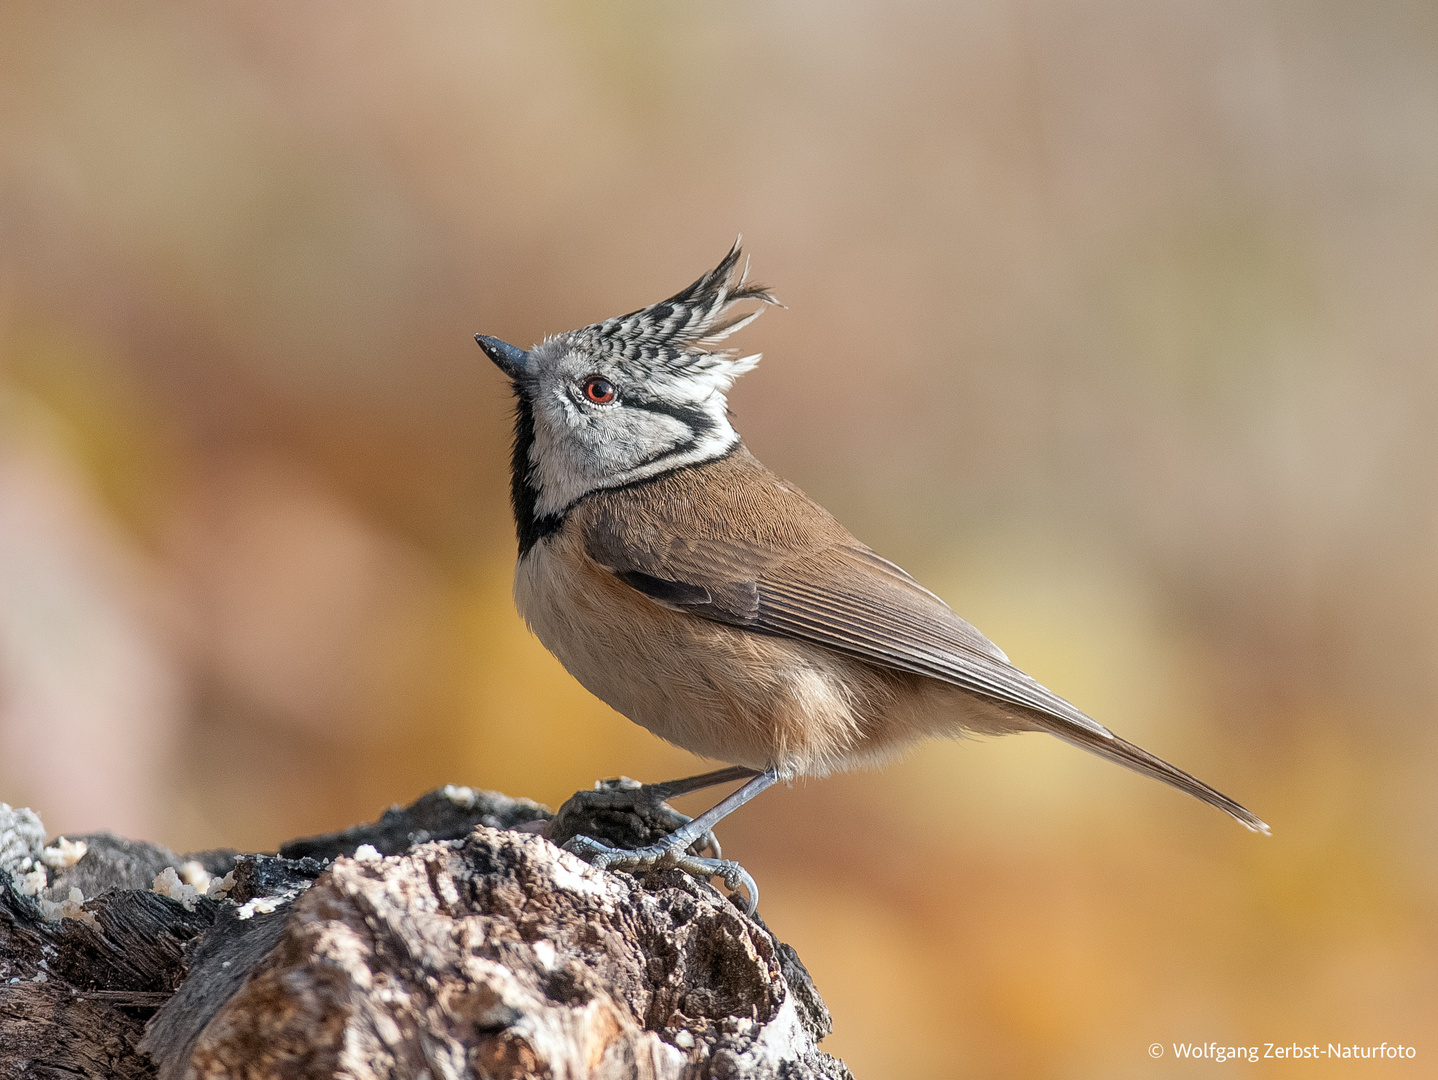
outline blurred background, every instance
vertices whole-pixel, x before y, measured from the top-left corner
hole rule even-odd
[[[811,968],[837,1025],[826,1045],[864,1078],[1226,1076],[1234,1067],[1150,1060],[1148,1043],[1407,1043],[1415,1062],[1243,1065],[1256,1075],[1425,1075],[1438,1052],[1438,214],[1438,7],[1402,0],[1349,4],[1024,0],[706,5],[575,3],[0,6],[0,799],[38,810],[53,833],[108,828],[173,846],[259,848],[360,821],[449,781],[557,803],[602,775],[665,779],[705,768],[589,698],[526,632],[509,599],[515,545],[507,503],[508,388],[471,339],[480,330],[521,344],[665,298],[714,265],[741,231],[756,275],[785,301],[741,337],[767,358],[731,395],[737,423],[755,453],[951,602],[1023,667],[1118,731],[1235,796],[1274,825],[1258,838],[1198,802],[1043,737],[922,746],[903,765],[773,791],[726,822],[721,837],[763,884],[763,915]]]

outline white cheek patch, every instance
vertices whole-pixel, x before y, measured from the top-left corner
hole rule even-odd
[[[534,442],[530,449],[531,476],[540,491],[535,509],[542,515],[553,514],[564,508],[591,486],[586,456],[579,452],[586,443],[588,419],[576,405],[564,399],[562,392],[556,392],[551,398],[536,400]]]
[[[738,436],[725,418],[723,397],[710,393],[712,429],[699,438],[689,425],[664,413],[623,406],[590,413],[565,398],[559,390],[552,398],[535,401],[535,437],[530,452],[531,477],[539,490],[535,510],[542,516],[557,515],[590,491],[622,485],[724,455],[738,442]]]
[[[692,429],[686,424],[668,415],[632,409],[620,409],[604,419],[612,422],[597,425],[595,433],[597,437],[592,446],[596,463],[595,479],[627,471],[639,463],[654,459],[670,449],[689,441],[693,436]]]

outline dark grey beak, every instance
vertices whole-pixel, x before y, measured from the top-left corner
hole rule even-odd
[[[517,379],[525,374],[530,358],[529,353],[499,339],[484,335],[476,335],[476,340],[487,356],[510,378]]]

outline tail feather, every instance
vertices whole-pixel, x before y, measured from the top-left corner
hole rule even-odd
[[[1252,831],[1268,835],[1271,830],[1267,824],[1240,804],[1192,776],[1139,747],[1115,735],[1107,738],[1066,724],[1062,729],[1056,724],[1045,728],[1051,733],[1070,743],[1125,767],[1173,786],[1227,813]]]

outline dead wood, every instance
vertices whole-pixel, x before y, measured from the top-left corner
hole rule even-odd
[[[551,816],[535,803],[451,786],[389,811],[376,823],[286,844],[276,856],[212,852],[182,857],[157,846],[96,834],[78,863],[49,871],[47,888],[32,898],[16,882],[41,859],[35,824],[1,817],[0,876],[0,1078],[55,1078],[411,1078],[840,1078],[849,1072],[816,1046],[829,1030],[828,1013],[794,952],[711,887],[674,870],[636,878],[592,869],[542,836]],[[218,882],[230,873],[228,894],[178,900],[150,891],[156,876],[173,867],[204,883],[192,859]],[[592,821],[590,834],[620,842],[650,828],[640,821]],[[56,911],[75,888],[86,898]]]

